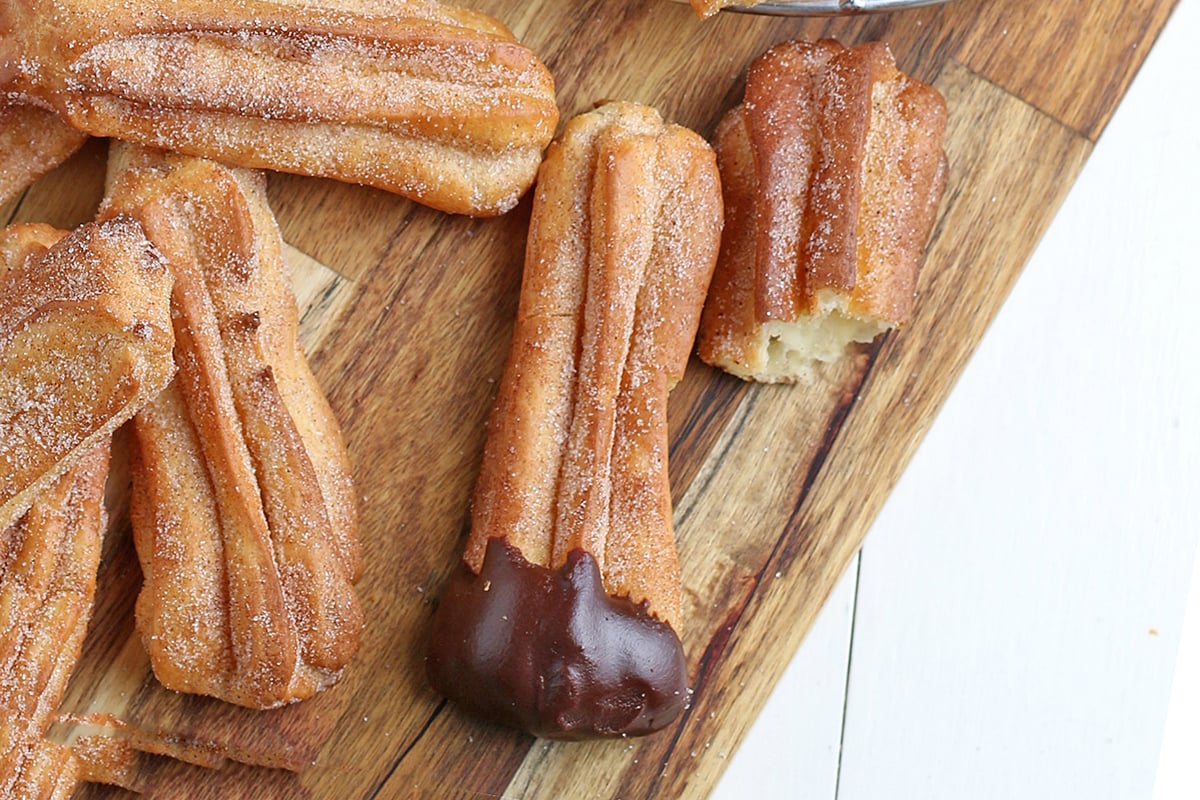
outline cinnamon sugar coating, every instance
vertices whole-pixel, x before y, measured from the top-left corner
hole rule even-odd
[[[322,176],[382,188],[449,212],[489,216],[509,210],[531,183],[558,118],[552,78],[542,63],[498,22],[483,14],[426,0],[237,0],[179,0],[133,3],[117,0],[17,0],[6,4],[7,25],[0,24],[0,90],[53,108],[75,127],[92,135],[120,138],[242,166]]]
[[[540,173],[528,241],[524,278],[512,345],[490,420],[481,472],[476,488],[465,561],[478,574],[488,538],[505,536],[530,563],[558,569],[577,548],[596,558],[607,593],[643,603],[662,620],[678,625],[680,594],[667,475],[666,394],[684,372],[716,253],[721,221],[719,182],[712,151],[694,132],[663,123],[656,110],[630,103],[610,103],[572,120],[552,146]]]
[[[701,324],[698,350],[702,359],[746,379],[790,382],[808,375],[814,362],[836,360],[851,341],[869,341],[881,332],[906,322],[912,313],[917,276],[945,184],[947,166],[942,144],[946,122],[945,104],[937,90],[899,72],[885,43],[874,42],[848,48],[832,40],[781,43],[755,60],[748,74],[744,102],[724,116],[715,137],[728,213],[720,257]]]
[[[70,748],[51,742],[46,738],[81,650],[93,604],[102,533],[106,520],[103,497],[109,458],[109,440],[90,446],[71,469],[40,493],[29,510],[17,522],[0,529],[0,775],[0,797],[53,799],[70,797],[78,780],[78,765]]]
[[[267,204],[263,175],[202,160],[114,142],[103,214],[125,213],[137,217],[164,254],[176,281],[172,297],[178,377],[136,417],[131,521],[145,582],[137,604],[137,626],[158,679],[170,689],[210,695],[249,707],[265,708],[304,699],[334,683],[358,647],[363,617],[353,586],[361,571],[357,537],[358,511],[342,434],[297,342],[297,309],[282,255],[279,230]]]
[[[57,113],[31,105],[6,102],[0,97],[0,204],[14,197],[29,184],[67,159],[81,147],[87,137],[62,120]]]
[[[491,721],[551,738],[634,737],[661,729],[675,719],[688,701],[686,663],[679,635],[681,588],[672,524],[667,465],[667,394],[685,369],[718,247],[722,212],[715,156],[702,138],[685,128],[666,124],[652,107],[611,102],[572,120],[552,145],[540,172],[528,237],[522,288],[513,339],[491,415],[463,561],[447,582],[435,614],[426,669],[432,685],[464,709]]]
[[[66,235],[46,225],[21,224],[8,227],[0,238],[0,528],[11,524],[37,496],[96,443],[103,440],[159,392],[175,373],[171,353],[174,340],[168,309],[171,280],[159,254],[133,219],[118,217],[102,223],[89,223]]]

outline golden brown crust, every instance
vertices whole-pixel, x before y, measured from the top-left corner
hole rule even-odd
[[[715,14],[723,8],[733,4],[730,0],[689,0],[692,7],[698,15],[703,18],[711,16]]]
[[[0,203],[8,201],[39,177],[67,159],[82,146],[87,137],[70,126],[55,112],[26,104],[7,103],[0,97]]]
[[[875,41],[848,49],[831,39],[817,42],[785,42],[759,56],[748,71],[745,102],[725,115],[715,138],[730,219],[700,332],[699,352],[702,359],[747,379],[788,382],[804,375],[812,362],[837,359],[849,341],[868,341],[881,331],[906,322],[911,315],[916,278],[945,183],[945,158],[941,148],[946,121],[945,103],[935,89],[899,73],[887,45]]]
[[[16,5],[15,39],[29,68],[13,79],[12,90],[51,105],[80,130],[242,165],[316,175],[383,188],[450,212],[487,215],[509,210],[531,183],[558,118],[553,81],[547,69],[499,23],[479,13],[430,2],[274,2],[259,0],[224,3],[201,0],[131,4],[115,0],[32,0]]]
[[[171,355],[173,337],[168,308],[171,281],[160,257],[137,223],[128,218],[117,218],[101,224],[89,223],[68,235],[43,225],[10,225],[0,243],[0,429],[0,526],[7,526],[27,508],[35,496],[73,464],[93,443],[103,440],[162,389],[175,371]]]
[[[73,467],[37,497],[30,509],[16,522],[0,531],[0,675],[4,691],[0,695],[0,795],[7,797],[66,798],[77,781],[77,766],[70,749],[50,742],[45,737],[61,701],[69,677],[79,657],[92,608],[102,532],[105,524],[103,497],[109,457],[108,439],[89,447]]]
[[[525,273],[512,346],[490,421],[465,560],[478,573],[488,537],[506,537],[532,563],[558,568],[572,549],[583,548],[597,560],[607,593],[643,602],[660,618],[677,625],[680,599],[666,471],[666,394],[684,370],[716,253],[721,217],[719,183],[711,149],[692,132],[663,123],[655,110],[629,103],[612,103],[572,120],[551,148],[540,173],[527,248]]]
[[[758,192],[758,180],[743,111],[740,106],[732,109],[721,120],[714,135],[713,145],[718,157],[725,212],[720,252],[704,305],[697,347],[699,357],[707,362],[731,371],[730,365],[738,365],[742,361],[734,354],[745,347],[744,342],[754,340],[760,327],[755,304],[757,270],[744,268],[745,264],[755,264],[757,243],[755,202]]]
[[[333,683],[357,648],[363,619],[352,585],[360,573],[356,507],[342,435],[296,341],[297,313],[282,255],[278,228],[268,206],[261,174],[115,142],[103,214],[125,213],[138,217],[166,257],[176,280],[171,303],[175,320],[177,379],[135,419],[134,491],[131,511],[135,540],[145,579],[137,608],[137,623],[158,679],[171,689],[213,695],[249,707],[269,707],[305,698]]]
[[[874,210],[859,222],[858,259],[874,268],[862,270],[854,292],[855,306],[901,325],[911,317],[919,268],[932,231],[948,174],[948,163],[941,144],[948,118],[944,101],[935,88],[893,71],[894,79],[877,84],[873,102],[879,107],[894,109],[894,113],[876,113],[880,123],[869,134],[880,141],[868,144],[863,167],[865,175],[862,208]]]

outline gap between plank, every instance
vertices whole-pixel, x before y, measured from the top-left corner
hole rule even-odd
[[[834,800],[838,800],[840,796],[840,787],[844,749],[844,744],[853,658],[853,654],[860,584],[862,555],[864,550],[860,547],[855,556],[854,598],[851,606],[850,627],[850,632],[847,650],[843,702],[839,735],[837,764],[835,777]]]

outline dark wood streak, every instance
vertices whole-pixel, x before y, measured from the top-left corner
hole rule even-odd
[[[750,393],[751,387],[742,381],[713,369],[693,358],[684,377],[671,393],[668,403],[668,423],[671,430],[668,457],[668,463],[673,502],[677,505],[710,454],[716,441]]]
[[[407,746],[397,756],[384,777],[374,789],[367,796],[373,798],[378,797],[380,792],[399,766],[430,729],[434,721],[445,709],[448,702],[444,700],[435,707],[426,723]]]

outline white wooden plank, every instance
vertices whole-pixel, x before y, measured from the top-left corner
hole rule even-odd
[[[841,578],[773,692],[764,710],[756,720],[710,797],[714,800],[743,800],[750,795],[758,800],[793,798],[831,800],[835,795],[858,559],[854,558]]]
[[[1194,800],[1200,796],[1200,760],[1196,757],[1200,744],[1200,550],[1194,563],[1182,631],[1182,638],[1177,659],[1154,787],[1153,800]]]
[[[1200,795],[1200,760],[1195,756],[1200,748],[1200,549],[1193,562],[1191,582],[1182,630],[1182,638],[1176,663],[1153,794],[1154,800],[1193,800]],[[1184,48],[1194,49],[1195,37],[1200,34],[1200,3],[1193,1],[1181,4],[1174,13],[1170,27],[1156,47],[1155,71],[1149,79],[1169,86],[1175,83],[1167,77],[1171,69],[1181,69],[1177,59],[1184,58],[1183,69],[1188,69]],[[1192,209],[1190,225],[1196,227],[1200,213],[1193,183],[1191,196],[1187,199]],[[1195,127],[1196,117],[1193,109],[1191,129],[1179,131],[1179,135],[1196,141],[1200,136]],[[1193,485],[1191,494],[1180,499],[1193,505],[1199,488]],[[1190,74],[1195,84],[1197,63],[1194,54],[1191,58]],[[1163,90],[1156,99],[1161,103],[1173,102]],[[1197,178],[1194,159],[1189,167],[1193,181]],[[1194,250],[1191,255],[1194,269],[1197,257]],[[1193,160],[1198,148],[1192,146]]]
[[[862,557],[839,798],[1129,798],[1149,796],[1152,789],[1198,532],[1195,504],[1200,478],[1200,372],[1196,366],[1196,301],[1200,296],[1200,229],[1195,191],[1200,184],[1200,53],[1192,44],[1200,34],[1196,2],[1182,2],[1085,168],[1075,188],[867,539]]]

